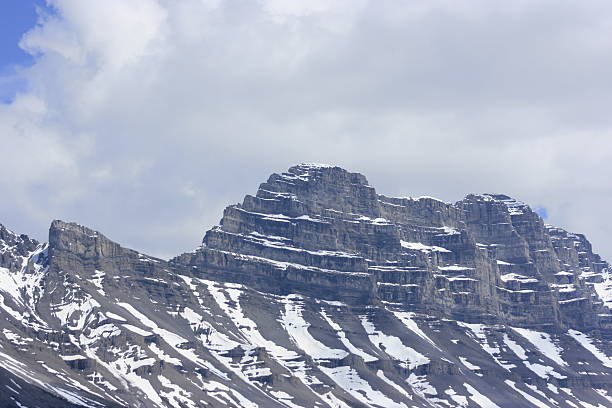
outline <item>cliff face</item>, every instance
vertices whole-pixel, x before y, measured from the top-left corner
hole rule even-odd
[[[301,165],[272,176],[240,204],[227,207],[219,225],[206,233],[200,248],[166,262],[122,247],[99,233],[77,224],[53,221],[47,246],[0,227],[0,368],[0,406],[253,407],[604,407],[612,404],[611,315],[612,294],[608,264],[595,253],[584,236],[547,225],[528,206],[501,194],[470,195],[453,205],[431,198],[393,198],[379,195],[362,175],[331,166]]]
[[[470,195],[453,205],[430,198],[389,198],[376,193],[364,176],[335,167],[301,165],[292,168],[286,173],[273,175],[260,186],[256,196],[246,196],[243,203],[227,207],[219,226],[206,233],[202,246],[194,253],[177,257],[173,263],[191,268],[203,277],[244,283],[281,294],[293,292],[357,304],[384,302],[394,302],[444,318],[454,318],[476,322],[484,321],[521,326],[610,330],[610,321],[592,283],[602,282],[602,272],[609,266],[592,252],[588,243],[566,242],[571,234],[545,225],[539,216],[527,206],[504,195]]]

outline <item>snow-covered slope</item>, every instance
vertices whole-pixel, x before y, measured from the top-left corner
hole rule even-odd
[[[606,302],[609,265],[593,254],[585,238],[544,224],[528,207],[502,195],[472,195],[453,205],[429,198],[399,199],[378,196],[363,176],[336,168],[303,165],[271,178],[260,187],[257,197],[247,196],[242,205],[227,207],[221,225],[208,232],[201,248],[167,262],[124,248],[99,233],[76,224],[53,221],[47,245],[0,228],[0,406],[55,407],[387,407],[612,407],[610,317]]]

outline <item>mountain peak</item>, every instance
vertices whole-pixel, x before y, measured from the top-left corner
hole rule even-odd
[[[328,210],[334,210],[378,217],[377,196],[375,189],[368,185],[366,177],[358,173],[352,173],[337,166],[302,164],[290,168],[287,172],[272,174],[265,183],[261,184],[255,197],[247,196],[243,204],[244,209],[256,211],[270,209],[262,200],[275,200],[280,206],[272,211],[288,211],[290,215],[320,214]]]
[[[51,224],[48,253],[44,245],[19,257],[0,250],[0,262],[10,258],[12,270],[0,265],[0,385],[9,385],[0,395],[0,405],[50,406],[169,407],[177,406],[282,407],[438,407],[463,408],[472,404],[503,408],[553,406],[561,408],[609,405],[610,351],[612,288],[609,264],[594,253],[586,237],[547,225],[527,205],[503,194],[472,194],[454,204],[428,198],[396,198],[379,195],[363,175],[334,166],[301,164],[269,177],[253,196],[247,195],[242,203],[226,207],[220,225],[207,232],[200,248],[166,262],[123,247],[88,227],[57,220]],[[20,238],[0,228],[0,235],[11,249]]]
[[[23,257],[27,256],[27,254],[36,249],[39,244],[36,240],[32,239],[24,234],[18,234],[8,229],[4,225],[0,224],[0,267],[7,268],[12,271],[17,270],[22,267]]]
[[[301,164],[290,167],[286,173],[282,173],[280,174],[290,178],[295,176],[304,180],[310,180],[324,182],[329,182],[331,178],[338,177],[355,184],[368,185],[366,177],[359,173],[351,172],[339,166],[325,164],[307,163],[303,163]]]

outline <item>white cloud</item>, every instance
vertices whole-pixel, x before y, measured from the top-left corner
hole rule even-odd
[[[44,238],[45,223],[57,217],[86,223],[133,247],[168,256],[197,245],[206,228],[219,220],[223,207],[253,192],[269,173],[303,161],[335,163],[365,174],[381,193],[400,195],[436,195],[454,201],[470,192],[499,191],[548,209],[550,222],[587,233],[596,247],[612,259],[612,248],[606,241],[612,227],[605,214],[612,201],[607,174],[612,174],[611,120],[612,81],[607,71],[612,62],[612,6],[607,2],[560,3],[555,1],[525,1],[504,3],[449,1],[411,2],[388,0],[289,2],[284,1],[160,0],[52,0],[56,13],[41,17],[40,24],[24,36],[21,46],[37,55],[34,66],[19,71],[29,90],[9,105],[0,106],[0,135],[7,169],[0,178],[0,190],[12,199],[1,202],[2,222]]]
[[[44,16],[42,24],[27,33],[21,43],[23,48],[34,53],[56,53],[78,65],[118,69],[130,63],[135,63],[143,56],[155,52],[155,48],[163,44],[163,31],[166,15],[165,9],[156,1],[148,0],[107,0],[103,2],[70,0],[52,0],[48,3],[58,12]]]

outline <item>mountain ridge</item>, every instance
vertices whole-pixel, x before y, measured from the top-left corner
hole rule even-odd
[[[594,253],[586,237],[545,224],[527,205],[502,194],[472,194],[453,204],[430,198],[393,198],[378,194],[363,175],[332,166],[304,164],[272,176],[241,203],[228,206],[219,225],[206,232],[201,247],[166,261],[127,249],[88,227],[56,220],[51,223],[48,245],[17,235],[0,226],[0,312],[7,320],[0,324],[0,357],[6,372],[0,372],[0,385],[7,384],[11,391],[0,394],[0,404],[7,406],[38,406],[35,397],[49,406],[61,406],[63,400],[79,406],[193,407],[198,406],[464,407],[605,406],[610,403],[612,362],[609,265]],[[35,391],[24,394],[11,381],[34,387]]]

